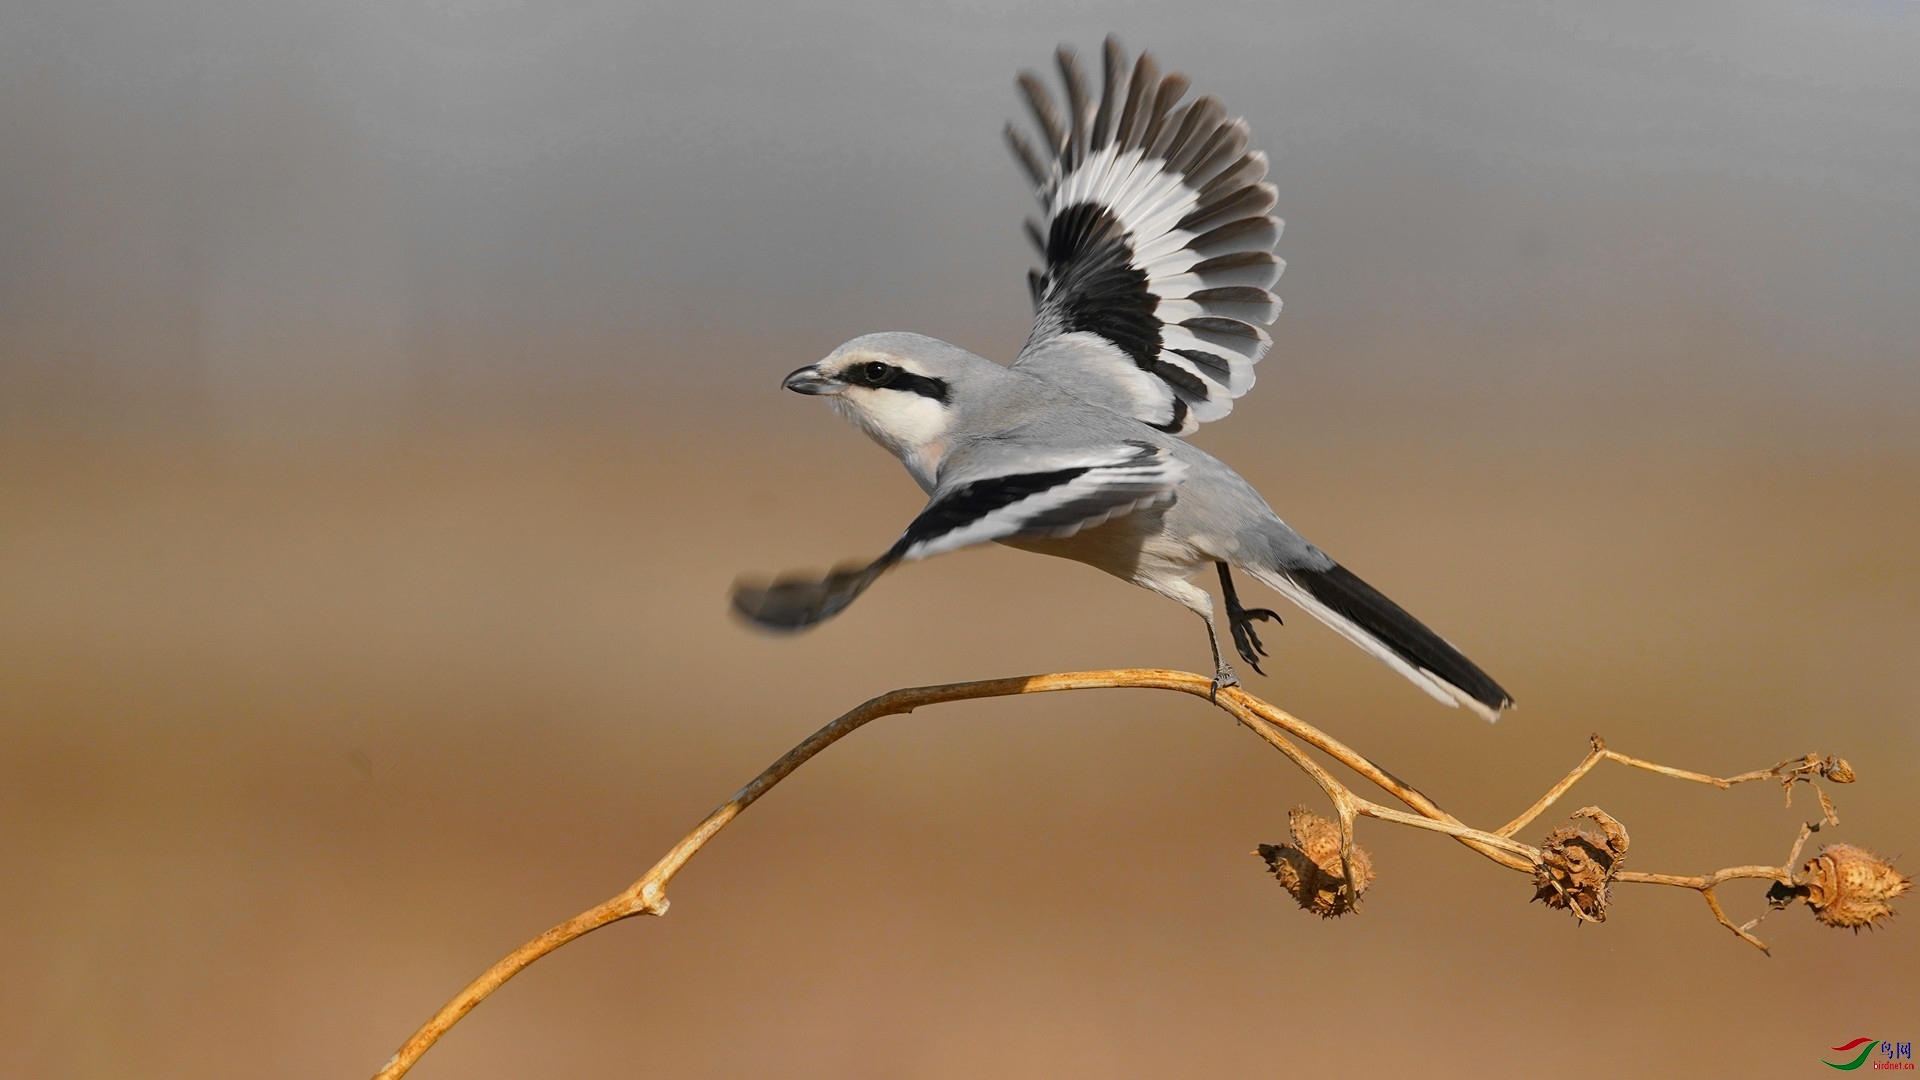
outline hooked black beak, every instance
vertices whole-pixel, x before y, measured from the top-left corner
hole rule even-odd
[[[834,385],[833,381],[822,373],[816,365],[809,365],[800,368],[789,374],[782,382],[783,388],[807,395],[820,395],[830,393]]]

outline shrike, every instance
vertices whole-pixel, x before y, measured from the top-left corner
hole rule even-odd
[[[1215,665],[1214,689],[1239,683],[1219,644],[1213,598],[1190,580],[1211,564],[1217,568],[1228,626],[1238,652],[1257,672],[1265,650],[1252,624],[1278,615],[1240,605],[1230,569],[1238,569],[1292,601],[1441,701],[1495,721],[1511,696],[1459,651],[1287,526],[1237,472],[1182,439],[1204,422],[1222,419],[1251,387],[1281,303],[1270,290],[1284,266],[1273,252],[1281,232],[1264,152],[1248,152],[1248,128],[1210,95],[1183,102],[1190,81],[1142,54],[1131,64],[1111,37],[1104,47],[1102,89],[1096,102],[1070,50],[1055,54],[1066,89],[1064,114],[1031,72],[1018,79],[1038,127],[1038,146],[1009,125],[1007,139],[1036,187],[1043,216],[1026,227],[1046,266],[1028,275],[1037,315],[1028,342],[1009,367],[932,338],[900,331],[860,336],[785,378],[784,388],[820,397],[897,457],[931,498],[890,549],[870,563],[734,586],[733,608],[759,626],[798,631],[838,613],[892,566],[987,541],[1085,563],[1185,605],[1206,622]]]

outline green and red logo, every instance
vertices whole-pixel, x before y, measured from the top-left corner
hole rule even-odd
[[[1877,1048],[1885,1060],[1876,1060],[1873,1065],[1874,1070],[1914,1070],[1911,1042],[1879,1041],[1871,1038],[1861,1037],[1839,1046],[1831,1047],[1832,1051],[1844,1054],[1859,1050],[1858,1055],[1843,1064],[1821,1059],[1822,1063],[1835,1070],[1850,1071],[1860,1069]]]
[[[1822,1059],[1822,1063],[1827,1065],[1831,1068],[1850,1071],[1860,1068],[1867,1058],[1877,1047],[1877,1040],[1861,1036],[1843,1045],[1829,1048],[1834,1051],[1844,1053],[1861,1048],[1857,1057],[1845,1064],[1838,1064]]]

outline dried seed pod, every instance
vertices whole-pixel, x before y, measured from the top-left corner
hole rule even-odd
[[[1536,900],[1544,900],[1550,908],[1567,909],[1580,921],[1603,922],[1610,897],[1610,884],[1627,851],[1629,841],[1625,829],[1615,820],[1596,807],[1585,807],[1569,817],[1591,819],[1601,826],[1604,836],[1568,825],[1554,829],[1541,846],[1541,857],[1535,871]]]
[[[1340,851],[1341,830],[1338,823],[1319,817],[1301,806],[1290,811],[1289,820],[1293,843],[1289,845],[1261,844],[1257,853],[1266,861],[1268,868],[1302,908],[1329,919],[1358,909],[1357,896],[1349,897],[1343,889],[1345,882]],[[1352,871],[1357,893],[1364,893],[1374,879],[1370,856],[1356,841],[1352,848]]]
[[[1850,764],[1844,759],[1830,756],[1821,765],[1820,772],[1823,777],[1833,782],[1843,784],[1849,784],[1855,782],[1856,776]]]
[[[1834,927],[1858,929],[1870,926],[1895,914],[1888,901],[1905,893],[1911,885],[1911,879],[1897,872],[1890,863],[1867,850],[1846,844],[1834,844],[1825,847],[1803,866],[1797,888],[1821,923]]]

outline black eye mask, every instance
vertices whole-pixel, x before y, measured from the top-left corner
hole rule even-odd
[[[930,398],[944,405],[949,401],[949,388],[945,380],[916,374],[894,365],[876,361],[854,364],[838,377],[850,385],[871,388],[884,388],[914,393]]]

